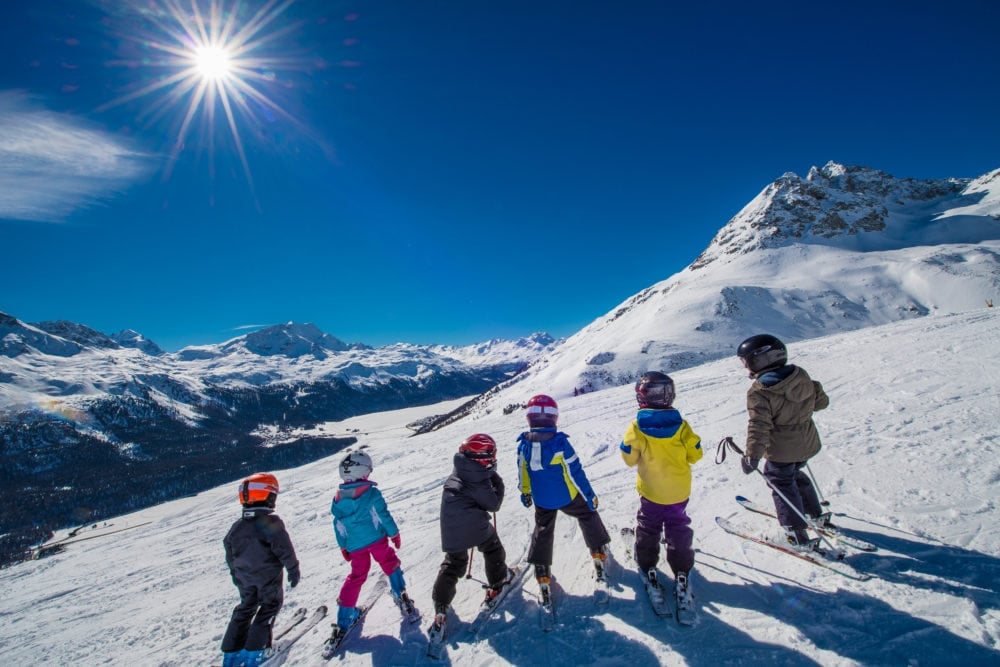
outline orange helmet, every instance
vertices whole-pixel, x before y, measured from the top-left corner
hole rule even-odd
[[[273,507],[279,490],[278,479],[271,473],[255,473],[241,481],[238,491],[238,496],[241,504],[246,505],[261,503],[267,503]]]

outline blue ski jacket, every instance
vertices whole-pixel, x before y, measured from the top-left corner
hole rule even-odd
[[[556,427],[531,429],[518,437],[518,462],[519,486],[521,494],[531,494],[534,503],[542,509],[559,509],[569,504],[578,494],[582,494],[588,505],[593,510],[595,495],[577,455],[565,433],[557,432]]]
[[[389,512],[385,501],[375,482],[365,480],[361,481],[341,484],[331,504],[334,531],[339,547],[350,552],[366,547],[385,537],[393,537],[399,533],[397,525]]]

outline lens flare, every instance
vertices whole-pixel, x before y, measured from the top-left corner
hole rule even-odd
[[[221,0],[191,0],[187,5],[175,0],[150,0],[138,14],[140,23],[121,35],[141,56],[111,63],[143,71],[148,67],[164,71],[152,82],[138,83],[134,89],[98,108],[102,111],[150,96],[150,110],[141,117],[151,124],[174,110],[180,110],[178,131],[174,137],[165,175],[169,176],[180,153],[191,146],[207,146],[213,156],[216,142],[215,129],[220,117],[228,128],[228,134],[251,188],[253,181],[240,128],[241,123],[254,127],[281,118],[304,130],[302,124],[276,102],[267,91],[282,84],[275,75],[276,70],[301,69],[301,64],[293,58],[279,56],[282,37],[299,27],[298,23],[280,20],[294,0],[269,0],[255,12],[249,12],[247,3],[234,0],[228,5]],[[208,133],[201,141],[189,142],[192,129],[197,123]],[[207,3],[207,13],[201,10]]]

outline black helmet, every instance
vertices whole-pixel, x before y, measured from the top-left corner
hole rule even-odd
[[[787,363],[787,350],[783,342],[774,336],[767,334],[759,334],[750,337],[743,341],[739,346],[736,354],[753,374],[758,374],[766,370],[783,366]]]
[[[669,376],[661,372],[654,371],[645,373],[637,382],[635,388],[637,402],[641,408],[666,409],[671,407],[675,396],[675,389],[673,381]]]

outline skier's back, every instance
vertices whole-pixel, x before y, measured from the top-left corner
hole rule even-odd
[[[234,609],[222,642],[223,667],[256,667],[264,658],[266,649],[271,647],[273,622],[283,604],[282,578],[284,568],[288,573],[289,585],[294,588],[300,579],[299,564],[289,536],[281,519],[273,513],[279,489],[278,480],[270,473],[256,473],[243,480],[239,488],[239,499],[243,507],[242,517],[233,524],[224,539],[226,560],[234,584],[239,589],[240,603]]]

